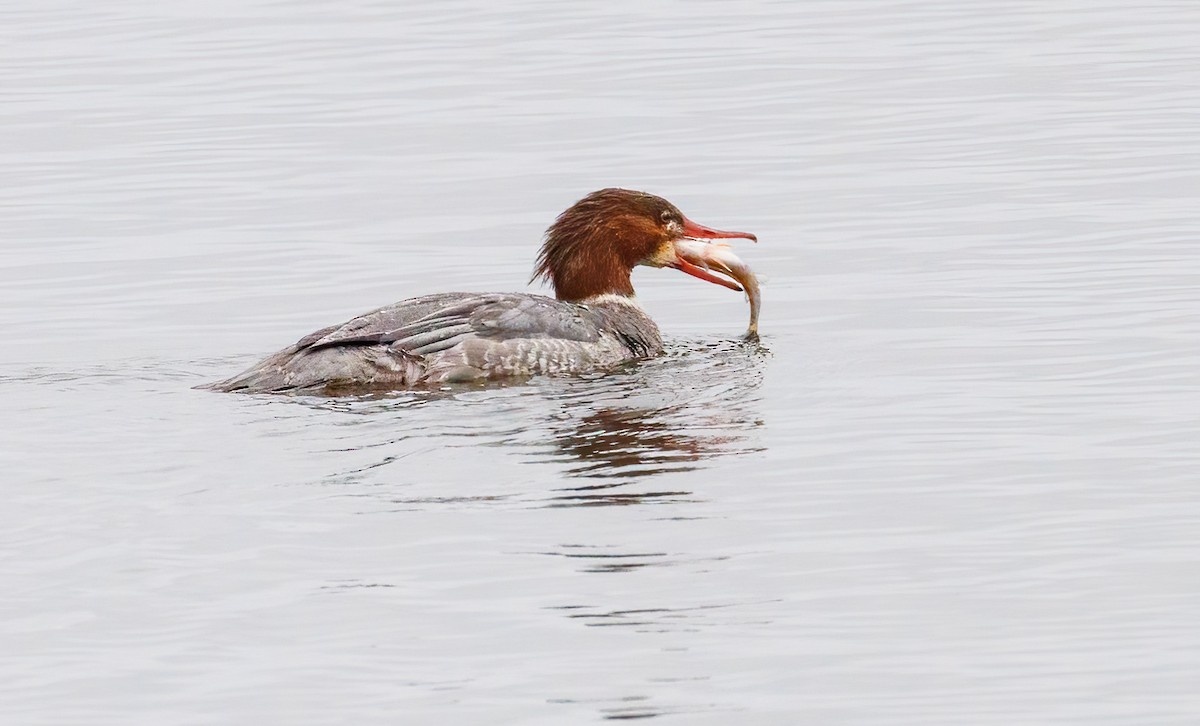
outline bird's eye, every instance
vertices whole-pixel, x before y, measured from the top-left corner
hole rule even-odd
[[[670,210],[664,210],[660,216],[662,222],[667,223],[672,221],[672,214]]]

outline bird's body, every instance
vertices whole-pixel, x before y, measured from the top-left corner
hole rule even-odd
[[[610,368],[633,359],[654,356],[663,349],[657,325],[635,302],[616,296],[604,296],[576,304],[539,295],[511,293],[440,293],[403,301],[368,313],[342,324],[316,331],[245,372],[215,386],[224,391],[288,391],[354,389],[395,389],[547,374],[575,373]]]
[[[415,388],[445,384],[550,374],[565,374],[608,369],[629,361],[656,355],[663,349],[658,327],[635,300],[628,276],[636,264],[675,267],[703,279],[741,290],[737,285],[709,273],[692,245],[677,248],[674,242],[684,239],[754,236],[743,233],[712,230],[688,221],[670,202],[639,192],[610,189],[591,194],[563,213],[548,232],[535,275],[547,277],[555,287],[558,299],[526,293],[440,293],[405,300],[310,334],[235,377],[207,386],[220,391],[337,393],[342,391]]]

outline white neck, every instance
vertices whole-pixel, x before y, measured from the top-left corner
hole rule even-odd
[[[635,297],[631,296],[626,296],[610,293],[599,294],[584,299],[579,302],[585,305],[599,306],[602,305],[623,305],[630,306],[639,310],[644,310]]]

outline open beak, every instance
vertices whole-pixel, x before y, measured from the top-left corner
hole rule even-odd
[[[705,281],[721,285],[736,291],[744,291],[741,286],[732,281],[709,272],[708,261],[698,252],[699,248],[694,240],[721,239],[747,239],[757,242],[757,237],[753,233],[718,230],[701,225],[683,217],[683,237],[674,242],[676,260],[669,266]]]

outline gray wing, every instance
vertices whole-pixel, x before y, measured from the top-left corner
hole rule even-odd
[[[550,338],[588,343],[599,340],[603,318],[592,309],[538,295],[510,294],[448,293],[417,298],[373,311],[339,326],[318,331],[296,344],[300,349],[310,351],[328,347],[384,345],[418,355],[427,355],[449,349],[471,337],[485,338],[499,342],[508,340]]]

